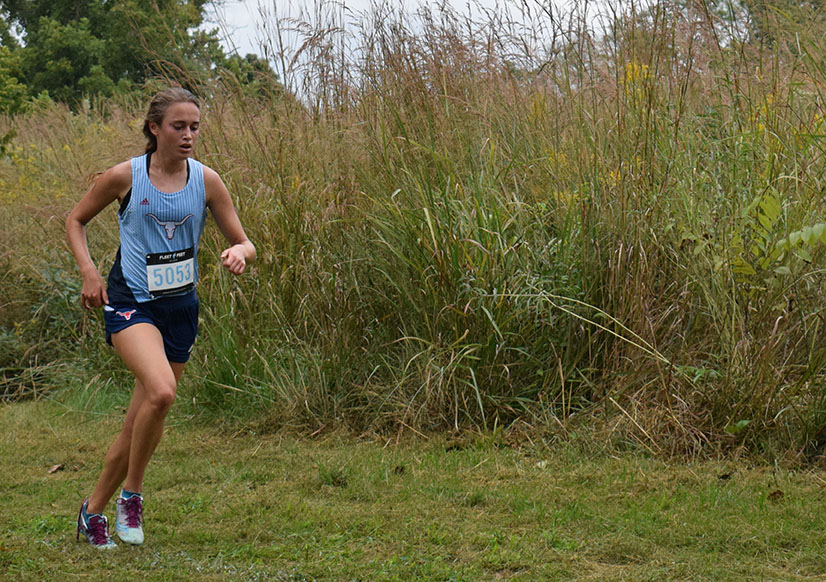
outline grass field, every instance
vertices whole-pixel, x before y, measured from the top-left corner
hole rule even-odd
[[[70,580],[84,578],[123,580],[698,580],[811,580],[826,577],[826,522],[825,475],[819,470],[794,471],[777,467],[753,467],[741,460],[666,463],[635,451],[612,455],[584,437],[553,443],[537,436],[498,434],[481,437],[359,439],[334,433],[302,438],[202,425],[174,412],[146,480],[146,545],[101,552],[75,541],[75,513],[82,497],[90,491],[107,444],[119,428],[119,415],[83,415],[50,401],[3,406],[0,411],[5,437],[0,445],[0,571],[11,580]]]

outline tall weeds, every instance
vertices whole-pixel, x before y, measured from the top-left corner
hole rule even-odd
[[[378,4],[367,14],[352,14],[321,3],[302,19],[268,20],[268,54],[275,54],[284,84],[296,93],[252,94],[229,77],[210,87],[199,158],[220,172],[235,196],[242,220],[259,249],[259,262],[239,281],[220,272],[220,234],[209,230],[202,268],[203,332],[183,392],[188,405],[247,416],[253,410],[275,425],[322,426],[343,422],[360,430],[492,427],[521,419],[538,427],[595,425],[617,442],[632,442],[662,455],[742,446],[816,452],[824,438],[823,244],[825,242],[823,128],[825,53],[820,29],[804,28],[779,13],[770,46],[750,39],[739,24],[720,19],[704,5],[659,3],[637,12],[618,4],[600,14],[586,14],[587,4],[561,15],[538,4],[504,5],[467,14],[436,7],[409,11]],[[4,223],[56,223],[82,189],[84,175],[129,155],[142,110],[127,105],[73,115],[55,106],[2,122],[18,133],[2,163]],[[59,281],[46,279],[41,286],[44,264],[58,269],[62,282],[73,270],[57,228],[4,231],[4,304],[18,305],[3,330],[35,328],[21,320],[53,301]],[[50,319],[53,336],[93,352],[98,331]],[[112,227],[95,225],[95,253],[112,253]],[[21,298],[15,277],[38,281],[36,292]],[[79,307],[67,302],[62,310],[78,320]],[[54,179],[60,195],[50,196],[45,180]],[[292,53],[284,39],[299,37]]]

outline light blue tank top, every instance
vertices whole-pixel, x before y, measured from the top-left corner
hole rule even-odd
[[[206,217],[205,189],[202,163],[189,158],[189,175],[186,187],[175,193],[160,192],[150,181],[147,169],[147,155],[131,159],[132,189],[128,203],[119,214],[120,238],[120,265],[125,282],[138,302],[144,302],[167,296],[182,295],[193,290],[198,279],[197,253]]]

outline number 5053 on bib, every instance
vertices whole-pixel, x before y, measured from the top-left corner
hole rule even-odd
[[[194,249],[190,248],[171,252],[146,254],[148,292],[153,297],[158,297],[168,295],[184,293],[194,288],[195,276]]]

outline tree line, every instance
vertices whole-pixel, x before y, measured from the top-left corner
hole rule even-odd
[[[220,44],[217,29],[205,29],[205,10],[208,0],[0,0],[0,113],[13,114],[21,111],[33,98],[48,98],[77,106],[86,97],[105,97],[131,92],[153,77],[170,75],[194,84],[228,72],[243,80],[249,90],[261,89],[262,85],[277,85],[277,77],[267,62],[252,54],[244,56],[227,54]]]

